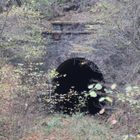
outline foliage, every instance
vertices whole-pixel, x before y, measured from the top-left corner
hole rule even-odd
[[[100,97],[99,102],[102,102],[107,101],[109,103],[113,103],[113,101],[112,97],[109,97],[109,94],[112,93],[113,93],[113,89],[117,88],[116,87],[116,86],[117,85],[113,84],[110,89],[105,89],[107,88],[103,89],[103,86],[99,83],[95,84],[92,84],[87,87],[90,89],[89,94],[91,97],[97,97],[97,93],[95,92],[99,91],[103,90],[101,91],[105,93],[103,94],[106,94],[106,96],[104,95],[103,97]]]
[[[27,123],[26,125],[27,120],[26,115],[31,115],[28,110],[30,107],[35,109],[36,111],[38,110],[36,107],[36,109],[35,108],[37,101],[36,102],[37,97],[36,93],[41,92],[46,92],[46,86],[47,86],[45,82],[46,80],[46,75],[41,71],[40,66],[42,66],[42,63],[33,63],[29,62],[31,63],[25,64],[20,63],[17,67],[16,67],[12,65],[8,64],[3,65],[0,69],[0,111],[1,111],[0,115],[0,119],[3,119],[0,122],[1,127],[0,128],[0,137],[8,139],[19,139],[19,137],[21,137],[23,130],[22,130],[17,126],[21,125],[22,129],[24,126],[27,130]],[[16,131],[17,127],[21,133],[17,134]],[[25,119],[21,119],[22,116]],[[24,121],[24,124],[22,124],[22,121]],[[2,118],[7,118],[5,119]]]
[[[49,73],[48,71],[48,75],[50,79],[52,79],[58,76],[59,73],[54,69],[52,69]]]
[[[49,19],[55,16],[58,11],[57,10],[55,11],[56,8],[59,4],[65,2],[62,0],[31,0],[33,1],[28,1],[24,4],[26,5],[27,9],[30,9],[34,11],[38,11],[39,12],[41,17],[44,17]]]
[[[7,20],[6,22],[7,26],[3,29],[4,31],[1,37],[2,38],[0,44],[0,50],[1,48],[0,56],[4,56],[2,57],[9,60],[7,61],[15,61],[18,59],[23,62],[24,61],[31,59],[34,60],[41,58],[44,54],[44,50],[46,49],[44,40],[43,39],[41,33],[41,28],[43,28],[39,26],[40,22],[40,14],[39,12],[34,10],[35,9],[28,9],[25,4],[21,7],[13,7],[10,12],[8,16],[8,19],[11,18],[11,20]],[[5,20],[5,13],[1,15],[0,14],[1,17],[0,18],[4,20]],[[0,24],[3,24],[3,21],[1,20]],[[10,33],[9,30],[12,30]],[[10,27],[11,25],[12,27],[12,28]],[[18,20],[13,20],[16,19]],[[8,57],[7,55],[8,53]]]
[[[91,97],[97,97],[97,95],[96,91],[99,91],[103,89],[101,88],[103,88],[101,84],[97,83],[98,84],[92,84],[87,87],[90,89],[89,94]]]
[[[140,108],[140,103],[138,99],[140,98],[140,87],[138,86],[134,86],[128,85],[130,86],[126,86],[125,91],[125,93],[118,93],[117,96],[118,100],[124,103],[128,103],[132,110],[139,110]]]
[[[66,112],[72,114],[76,112],[81,112],[82,109],[87,107],[87,100],[90,98],[95,98],[95,100],[99,100],[99,103],[104,103],[112,105],[113,101],[113,99],[110,95],[110,92],[107,92],[107,91],[111,91],[112,94],[114,92],[111,90],[107,90],[106,88],[106,92],[103,89],[103,88],[102,84],[99,83],[93,84],[88,85],[88,87],[89,91],[86,91],[79,93],[73,89],[73,87],[71,88],[69,92],[64,94],[52,93],[51,98],[50,96],[46,96],[45,101],[47,104],[51,104],[53,106],[54,112],[56,108],[60,108],[57,110],[63,111],[65,114]],[[52,70],[49,75],[51,75],[48,77],[53,77],[53,78],[59,74],[54,70]],[[70,108],[65,107],[65,102],[67,105],[67,102],[73,102],[73,108],[70,107]],[[51,90],[54,92],[56,87],[60,86],[59,83],[56,83],[56,86],[52,87],[55,89]],[[100,99],[97,99],[99,95],[102,97],[98,98]],[[104,92],[102,95],[100,95],[101,93],[102,92]],[[86,113],[89,111],[86,110],[84,111],[87,111]],[[94,106],[93,107],[94,109]]]

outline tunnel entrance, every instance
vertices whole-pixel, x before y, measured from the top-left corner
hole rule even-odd
[[[83,99],[85,102],[85,104],[84,108],[83,106],[79,107],[81,112],[87,112],[91,114],[95,114],[99,112],[101,108],[102,105],[99,102],[100,95],[97,95],[97,97],[87,97],[85,101],[85,97],[84,94],[89,91],[88,87],[90,84],[104,82],[104,79],[102,74],[97,66],[91,61],[87,60],[84,58],[71,58],[62,63],[57,69],[58,74],[53,80],[53,82],[56,86],[54,93],[57,95],[57,100],[59,100],[60,99],[61,101],[58,101],[58,104],[55,106],[65,113],[75,112],[76,110],[77,105],[81,106],[78,104],[81,103],[82,100],[79,101],[79,98]],[[73,96],[70,96],[71,94],[73,94]],[[70,97],[68,99],[68,95]],[[60,98],[64,98],[62,100]],[[62,96],[64,97],[59,97]]]

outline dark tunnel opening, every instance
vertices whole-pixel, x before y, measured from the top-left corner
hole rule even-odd
[[[91,61],[87,60],[84,58],[72,58],[63,62],[57,69],[58,75],[53,79],[53,83],[58,86],[56,86],[54,93],[57,93],[57,99],[61,99],[60,98],[61,95],[65,95],[69,96],[71,94],[70,91],[76,91],[77,94],[75,96],[71,96],[68,100],[60,100],[62,101],[57,104],[56,103],[56,108],[60,108],[57,110],[60,110],[66,113],[70,114],[71,110],[73,112],[75,112],[75,105],[76,107],[79,103],[79,97],[83,98],[85,97],[84,94],[85,93],[89,91],[88,87],[90,84],[97,83],[103,83],[104,81],[103,75],[97,66]],[[103,104],[102,105],[99,101],[99,97],[100,99],[101,95],[97,95],[97,97],[87,97],[85,102],[85,106],[84,107],[80,107],[80,111],[83,112],[87,112],[90,114],[95,114],[99,112],[100,111]]]

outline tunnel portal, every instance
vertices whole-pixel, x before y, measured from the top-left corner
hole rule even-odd
[[[103,83],[104,81],[103,75],[97,66],[91,61],[84,58],[72,58],[63,62],[56,70],[58,73],[58,74],[53,80],[53,84],[57,85],[54,92],[55,93],[57,94],[57,98],[59,101],[60,97],[59,96],[67,95],[67,97],[68,97],[71,91],[76,91],[77,95],[73,96],[66,100],[65,99],[56,104],[57,108],[58,108],[65,113],[70,113],[70,111],[75,112],[75,106],[79,104],[79,97],[84,98],[84,93],[86,93],[89,91],[88,87],[90,84],[97,83]],[[97,95],[97,97],[88,97],[86,100],[85,104],[87,104],[83,107],[80,107],[80,111],[88,112],[90,114],[95,114],[99,112],[101,108],[102,105],[99,102],[100,95]],[[66,96],[62,97],[65,98]]]

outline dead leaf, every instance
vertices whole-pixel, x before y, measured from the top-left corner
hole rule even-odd
[[[105,108],[104,108],[100,110],[99,114],[101,115],[105,112]]]

